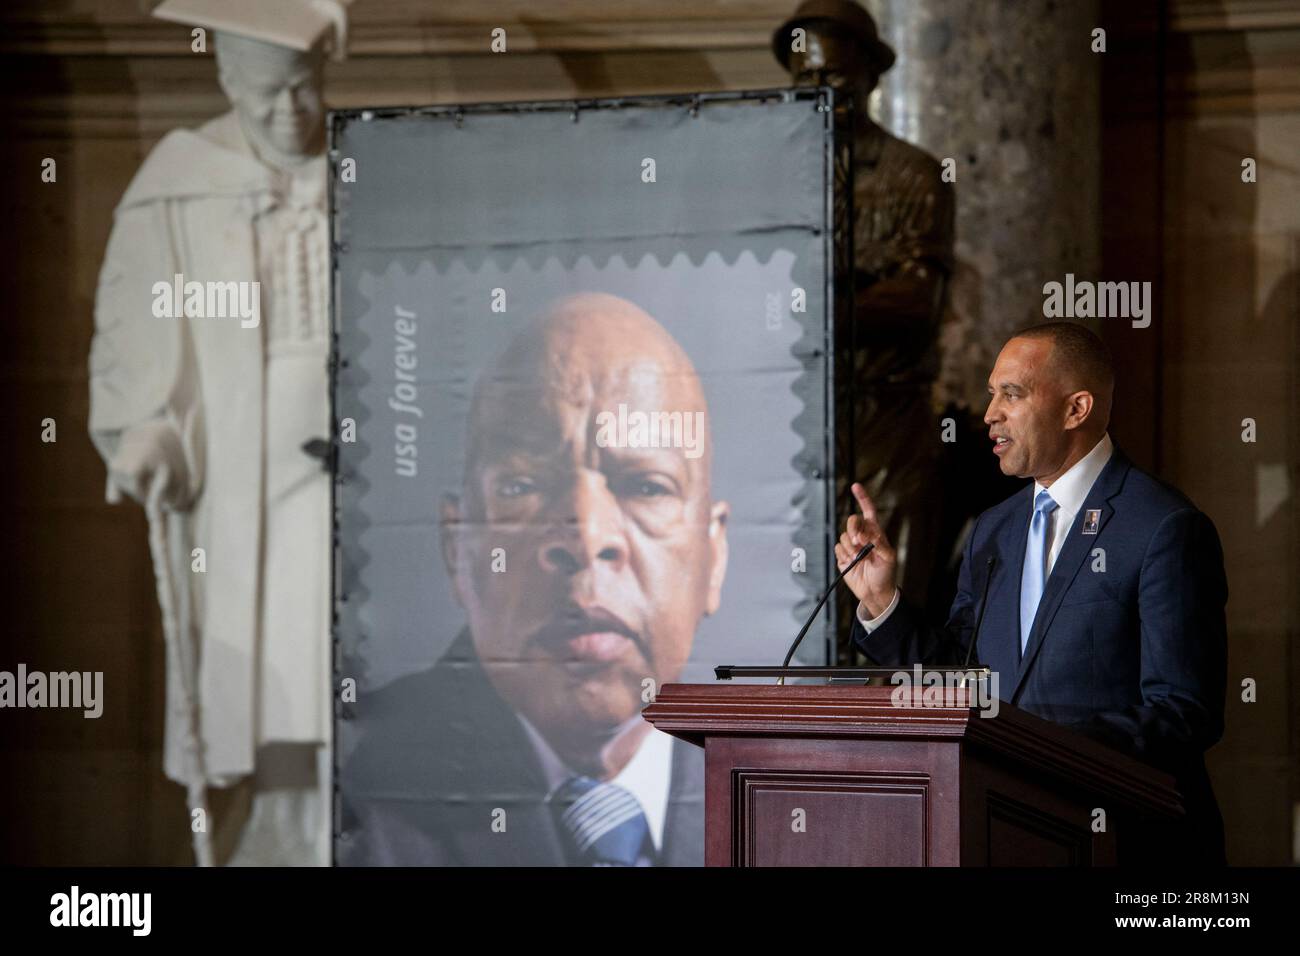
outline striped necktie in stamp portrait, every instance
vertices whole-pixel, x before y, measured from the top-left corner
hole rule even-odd
[[[642,808],[632,793],[614,783],[602,783],[588,777],[577,776],[570,779],[560,786],[550,798],[579,864],[590,866],[634,866],[653,855],[648,822]]]

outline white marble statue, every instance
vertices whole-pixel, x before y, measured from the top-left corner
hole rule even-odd
[[[107,465],[110,501],[124,493],[146,505],[168,649],[165,773],[188,788],[191,811],[205,818],[193,841],[200,864],[213,861],[205,789],[253,778],[253,800],[229,864],[328,864],[330,839],[329,478],[322,459],[305,452],[304,443],[328,437],[328,236],[322,83],[324,47],[342,47],[342,7],[303,0],[264,0],[259,4],[221,0],[166,0],[155,15],[212,29],[220,81],[233,109],[194,130],[172,130],[152,150],[117,207],[97,292],[91,360],[90,433]]]

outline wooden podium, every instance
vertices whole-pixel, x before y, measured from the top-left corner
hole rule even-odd
[[[793,866],[1112,865],[1117,862],[1116,841],[1128,828],[1180,816],[1184,812],[1173,778],[1096,742],[1000,702],[996,717],[979,716],[962,689],[936,706],[894,706],[892,686],[719,684],[666,684],[643,715],[659,729],[704,748],[706,765],[706,864],[710,866]],[[1094,811],[1105,810],[1105,832],[1094,832]]]

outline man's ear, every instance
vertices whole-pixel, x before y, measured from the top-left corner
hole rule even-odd
[[[710,574],[706,599],[705,613],[709,615],[715,614],[720,604],[721,591],[727,568],[729,553],[727,537],[727,524],[729,517],[729,504],[723,500],[712,505],[709,524]]]
[[[1089,419],[1095,404],[1093,395],[1084,389],[1070,395],[1067,400],[1067,416],[1065,422],[1065,430],[1073,430],[1079,428]]]
[[[459,527],[461,518],[459,497],[453,494],[445,494],[440,504],[440,544],[443,558],[447,573],[455,589],[457,577],[457,564],[459,549]]]

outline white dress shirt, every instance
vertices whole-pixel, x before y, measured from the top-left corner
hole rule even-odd
[[[1035,481],[1030,502],[1036,499],[1039,493],[1046,489],[1059,507],[1050,515],[1050,546],[1047,572],[1049,576],[1071,527],[1093,485],[1113,453],[1113,444],[1107,432],[1090,452],[1076,463],[1048,487]]]
[[[1047,517],[1050,523],[1050,545],[1047,570],[1048,576],[1063,546],[1069,530],[1097,478],[1113,454],[1113,443],[1107,432],[1091,450],[1048,487],[1036,481],[1030,491],[1031,507],[1040,492],[1046,489],[1059,507]],[[876,619],[868,618],[865,606],[860,601],[857,611],[857,618],[868,634],[882,625],[894,611],[900,599],[900,593],[897,588],[889,605]]]
[[[656,852],[661,851],[671,780],[673,737],[651,726],[632,758],[610,782],[630,792],[640,805],[645,816]],[[516,714],[528,735],[541,764],[549,793],[553,793],[563,783],[578,774],[567,766],[545,739],[522,715]],[[644,720],[638,713],[632,720],[639,723]]]

